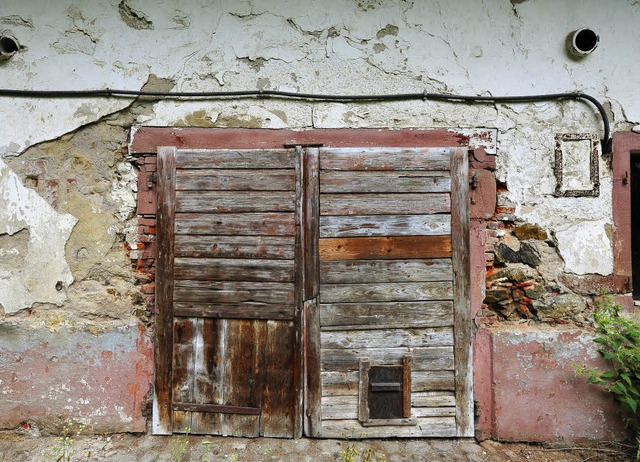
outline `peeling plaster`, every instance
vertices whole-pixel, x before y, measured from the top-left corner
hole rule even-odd
[[[41,197],[23,185],[15,173],[0,159],[0,234],[13,235],[23,230],[29,230],[29,239],[23,264],[9,269],[3,269],[0,275],[0,302],[7,314],[32,306],[35,302],[61,305],[66,298],[65,290],[57,290],[56,286],[64,288],[73,283],[73,277],[65,258],[65,245],[73,228],[77,222],[76,218],[69,214],[59,214]],[[4,238],[4,243],[12,241]],[[2,250],[11,252],[10,248]]]

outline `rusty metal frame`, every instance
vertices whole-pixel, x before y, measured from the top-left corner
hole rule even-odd
[[[599,167],[599,161],[600,141],[596,134],[582,133],[555,134],[555,163],[554,168],[556,180],[556,187],[554,195],[558,197],[598,197],[600,190]],[[590,141],[590,180],[592,185],[592,189],[563,189],[563,162],[562,143],[569,141],[586,141]]]

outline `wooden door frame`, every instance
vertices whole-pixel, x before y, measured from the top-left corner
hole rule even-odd
[[[469,138],[454,131],[409,129],[397,130],[360,129],[288,130],[145,127],[135,127],[132,132],[129,150],[132,155],[152,154],[162,147],[170,146],[169,150],[182,149],[262,149],[301,146],[348,147],[456,147],[468,149]],[[467,280],[466,284],[461,284],[460,305],[456,307],[455,326],[460,326],[464,331],[463,336],[456,336],[455,352],[461,362],[469,365],[459,379],[456,373],[456,393],[461,392],[467,405],[457,411],[458,436],[473,436],[473,416],[471,356],[471,308],[469,288],[469,220],[467,206],[467,215],[451,225],[455,228],[454,244],[454,260],[461,259],[457,270],[453,270],[456,280]],[[311,392],[303,400],[305,371],[307,383],[318,387],[320,370],[305,370],[306,361],[301,353],[303,348],[311,362],[319,362],[319,329],[303,328],[305,332],[302,336],[300,326],[307,326],[317,314],[317,302],[312,298],[303,304],[296,330],[296,353],[294,369],[299,384],[296,389],[298,406],[304,406],[306,435],[315,436],[313,421],[319,419],[320,396]],[[170,289],[166,286],[156,291],[156,371],[153,416],[153,433],[158,434],[171,434],[171,400],[167,400],[167,386],[171,379],[171,368],[166,366],[168,358],[166,344],[171,345],[172,331],[166,327],[168,313],[161,307],[171,296]],[[171,226],[171,204],[175,202],[175,193],[170,188],[157,188],[157,216],[159,233],[167,232],[167,226]],[[158,250],[156,261],[156,278],[172,275],[172,264],[167,257],[169,249]],[[468,181],[460,181],[456,192],[452,191],[452,201],[469,200]],[[468,174],[468,162],[452,161],[452,173],[466,179]],[[171,182],[172,178],[164,178],[166,167],[160,162],[158,166],[158,179]],[[303,430],[296,429],[296,437]],[[302,318],[307,315],[307,322]]]

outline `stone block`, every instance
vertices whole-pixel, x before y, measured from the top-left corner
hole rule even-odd
[[[153,378],[153,346],[142,325],[135,322],[106,329],[107,325],[55,328],[51,326],[3,322],[0,326],[0,429],[12,429],[27,421],[33,422],[44,432],[59,433],[64,423],[70,419],[85,424],[88,432],[103,433],[126,432],[142,432],[146,430],[146,420],[143,414],[143,404]]]
[[[606,368],[606,364],[597,352],[597,344],[593,342],[593,336],[589,331],[573,328],[502,325],[498,327],[481,328],[476,337],[475,353],[485,358],[475,358],[474,380],[480,387],[477,392],[479,422],[476,434],[504,441],[573,442],[592,440],[621,440],[624,436],[624,429],[613,398],[599,387],[587,383],[586,378],[575,374],[575,364],[583,364],[602,369]],[[485,384],[490,376],[492,385],[490,391]]]

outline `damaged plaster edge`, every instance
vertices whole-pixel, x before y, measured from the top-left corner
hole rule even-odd
[[[497,155],[498,137],[498,128],[484,128],[478,127],[476,128],[450,128],[448,131],[461,134],[469,138],[469,148],[472,149],[483,148],[487,154],[493,155]]]
[[[74,278],[66,260],[65,246],[78,220],[74,215],[58,213],[39,193],[23,185],[17,174],[0,158],[0,231],[19,228],[29,230],[29,238],[27,246],[27,254],[23,265],[3,271],[0,281],[0,303],[7,314],[31,307],[35,303],[51,303],[59,306],[68,299],[63,288],[73,284]]]

